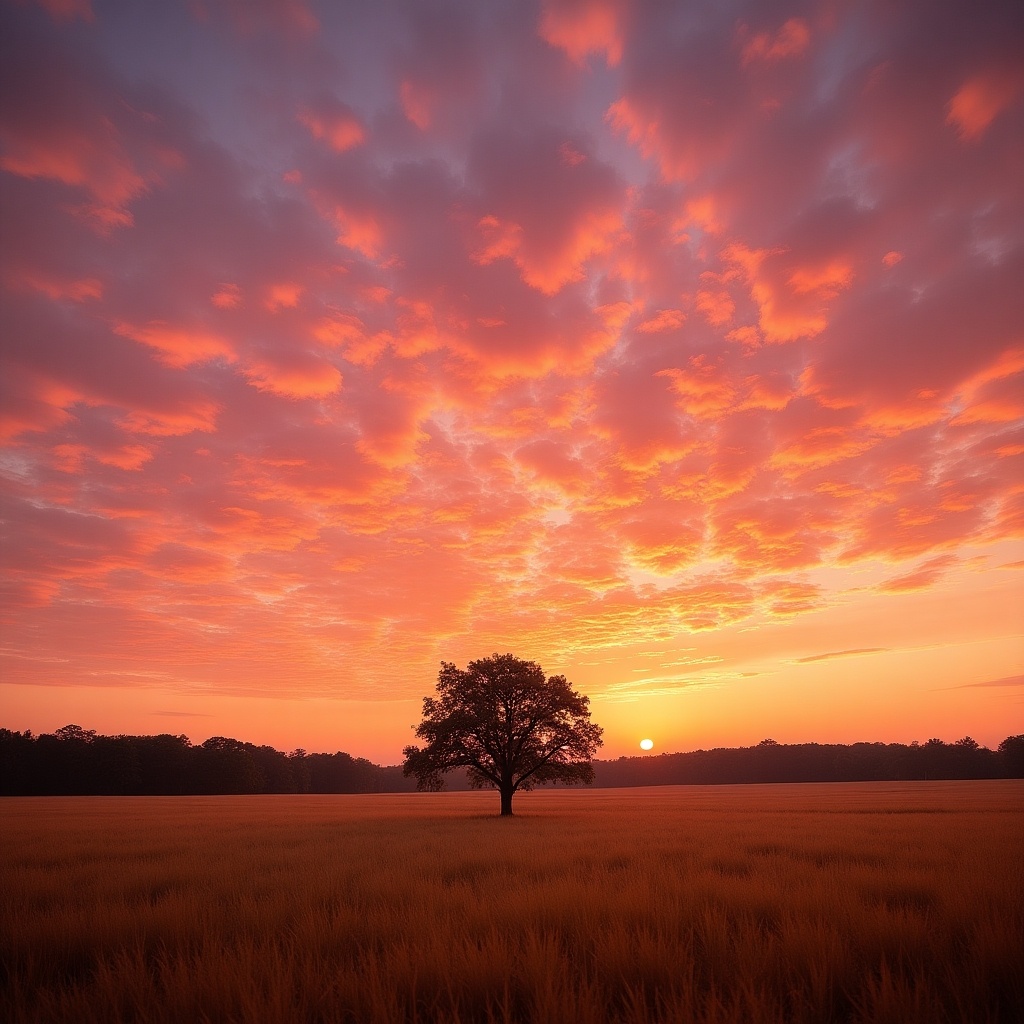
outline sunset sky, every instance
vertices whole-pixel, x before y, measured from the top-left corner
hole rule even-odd
[[[1024,725],[1024,18],[1015,2],[434,2],[0,0],[0,462],[4,555],[0,727],[49,731],[71,722],[106,733],[215,735],[398,762],[443,660],[459,663],[507,650],[567,677],[590,698],[609,758],[636,752],[647,735],[658,752],[759,742],[974,739],[992,747]]]

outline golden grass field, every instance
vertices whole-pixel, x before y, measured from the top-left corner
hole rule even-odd
[[[1024,1020],[1024,781],[545,790],[517,796],[514,819],[500,819],[495,793],[151,798],[7,798],[1,802],[0,1021],[17,1022],[468,1022],[472,1021],[595,1022],[987,1022]]]

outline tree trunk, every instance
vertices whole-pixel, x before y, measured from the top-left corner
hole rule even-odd
[[[512,800],[514,791],[512,787],[508,787],[502,786],[500,790],[500,816],[512,816]]]

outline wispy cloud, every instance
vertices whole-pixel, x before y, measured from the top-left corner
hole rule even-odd
[[[942,689],[964,689],[977,688],[1000,687],[1024,687],[1024,674],[1005,677],[949,687]]]
[[[794,663],[800,664],[809,663],[840,658],[861,656],[882,653],[886,653],[889,648],[859,648],[828,652],[812,655],[794,659]]]

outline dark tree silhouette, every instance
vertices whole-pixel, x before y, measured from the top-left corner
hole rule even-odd
[[[53,795],[174,795],[231,793],[346,793],[409,792],[417,783],[404,776],[401,765],[382,767],[343,752],[310,754],[300,749],[289,753],[219,736],[195,746],[186,735],[106,736],[71,725],[46,735],[0,729],[0,796]],[[893,780],[1024,778],[1024,736],[1008,736],[995,751],[965,739],[950,744],[937,739],[927,743],[784,744],[779,743],[593,761],[593,781],[601,787],[816,782],[867,782]],[[471,768],[461,767],[445,779],[451,789],[469,788]]]
[[[444,787],[443,774],[459,767],[467,769],[470,784],[476,788],[495,787],[500,793],[500,815],[511,816],[513,794],[547,782],[590,783],[593,779],[592,758],[602,743],[602,729],[590,721],[589,699],[576,693],[563,675],[546,678],[540,665],[505,654],[470,662],[466,670],[444,661],[438,676],[437,696],[423,699],[423,719],[415,733],[427,743],[422,747],[412,745],[405,747],[404,775],[415,775],[419,789],[438,790]]]

